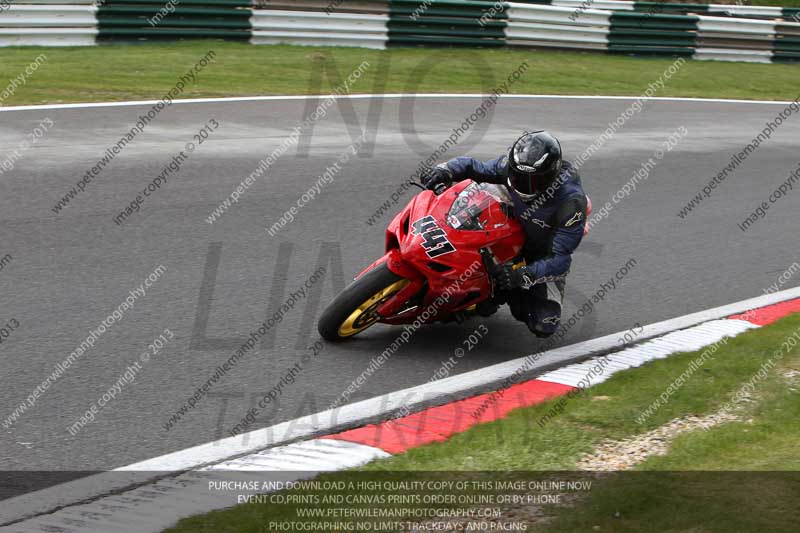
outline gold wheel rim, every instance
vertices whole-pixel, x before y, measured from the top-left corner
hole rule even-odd
[[[396,282],[379,291],[364,302],[355,310],[349,316],[340,326],[338,332],[341,337],[348,337],[360,332],[369,327],[379,320],[377,312],[377,308],[383,303],[407,285],[409,281],[405,279]]]

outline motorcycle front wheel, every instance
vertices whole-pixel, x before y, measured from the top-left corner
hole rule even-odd
[[[380,317],[377,313],[378,307],[408,284],[410,281],[395,274],[384,263],[377,266],[354,281],[341,292],[327,307],[320,318],[318,325],[318,331],[323,338],[330,341],[340,341],[353,336],[363,331],[378,321]]]

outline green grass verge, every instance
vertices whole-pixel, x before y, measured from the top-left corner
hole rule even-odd
[[[789,385],[784,374],[789,370],[800,370],[800,341],[794,349],[784,343],[791,337],[800,338],[800,313],[772,325],[740,335],[725,344],[678,388],[669,401],[640,425],[635,420],[703,351],[675,355],[619,374],[569,400],[561,414],[543,424],[538,424],[559,400],[513,411],[507,418],[475,427],[440,444],[427,445],[365,466],[360,473],[392,473],[413,480],[432,476],[432,472],[489,471],[508,476],[514,471],[574,470],[578,459],[604,439],[622,439],[644,433],[682,416],[712,413],[721,408],[744,383],[753,382],[752,400],[740,406],[742,421],[684,433],[675,440],[665,456],[652,457],[637,467],[643,476],[613,477],[600,481],[587,498],[573,507],[555,507],[553,520],[542,527],[547,531],[796,531],[800,485],[798,477],[767,473],[772,470],[800,471],[800,455],[796,452],[800,436],[800,396],[796,386]],[[263,532],[266,520],[291,519],[291,509],[265,504],[251,504],[187,519],[169,531],[173,533],[210,531],[229,532]],[[770,360],[771,371],[754,382],[749,381]],[[719,471],[689,479],[679,471]],[[343,480],[352,475],[346,472],[322,476],[323,480]],[[720,471],[765,471],[757,480],[758,474],[725,474]]]
[[[326,65],[335,67],[344,78],[366,59],[371,65],[352,88],[351,92],[488,92],[526,60],[530,67],[520,80],[511,86],[510,92],[532,94],[639,95],[664,72],[674,59],[629,57],[589,53],[514,49],[441,49],[399,48],[382,51],[340,48],[282,46],[263,46],[217,41],[195,41],[168,44],[114,45],[79,48],[5,48],[0,51],[0,80],[13,80],[41,53],[47,60],[10,95],[2,96],[2,105],[110,101],[159,98],[211,48],[217,53],[216,61],[199,75],[197,83],[190,85],[180,97],[219,97],[249,95],[299,94],[327,93],[334,85],[326,77],[318,88],[311,84],[312,73],[318,73]],[[797,80],[800,67],[792,64],[758,64],[688,61],[656,96],[710,97],[752,99],[794,99],[798,94]],[[0,92],[7,85],[0,82]]]

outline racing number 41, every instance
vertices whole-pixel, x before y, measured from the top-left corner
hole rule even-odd
[[[429,258],[433,258],[456,251],[455,247],[450,243],[444,230],[440,227],[432,216],[428,215],[412,223],[412,234],[418,235],[422,236],[423,240],[421,244]]]

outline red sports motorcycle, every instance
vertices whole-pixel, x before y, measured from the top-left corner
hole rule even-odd
[[[488,271],[492,266],[519,258],[525,239],[522,227],[513,217],[513,203],[505,187],[463,180],[438,195],[428,190],[419,192],[391,222],[386,231],[385,254],[361,272],[350,285],[329,304],[319,320],[318,329],[323,338],[334,341],[349,338],[378,322],[388,324],[428,323],[438,321],[462,320],[466,314],[488,304],[493,295],[493,283]]]

